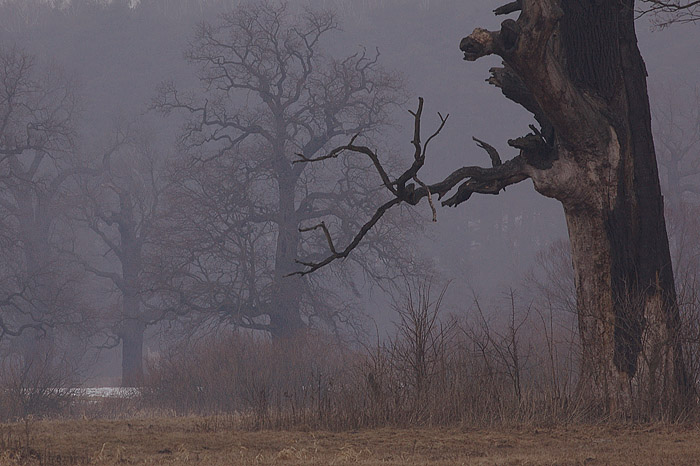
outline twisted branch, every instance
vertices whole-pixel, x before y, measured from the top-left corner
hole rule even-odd
[[[427,148],[430,142],[439,135],[446,124],[448,117],[438,114],[440,121],[439,125],[423,145],[421,137],[421,123],[423,107],[423,99],[419,98],[418,110],[410,112],[414,119],[414,132],[412,142],[414,147],[413,164],[393,181],[382,165],[379,156],[368,147],[355,145],[356,135],[352,138],[349,144],[335,148],[326,155],[315,158],[300,157],[297,162],[313,162],[335,158],[346,151],[365,155],[372,161],[386,189],[392,194],[393,198],[378,207],[373,216],[362,226],[349,244],[344,249],[337,251],[330,232],[324,222],[311,227],[301,228],[299,232],[307,232],[318,229],[322,229],[329,247],[330,254],[324,259],[318,262],[304,261],[296,261],[307,268],[290,275],[305,275],[313,272],[338,259],[344,259],[357,247],[368,233],[391,208],[402,203],[416,205],[422,198],[427,198],[433,214],[433,222],[438,218],[433,198],[436,193],[440,200],[453,189],[459,185],[456,193],[442,202],[442,206],[455,206],[469,199],[472,193],[497,194],[507,186],[522,181],[530,176],[530,167],[525,159],[544,155],[540,152],[548,149],[538,144],[522,145],[521,154],[503,164],[500,156],[494,147],[475,138],[476,143],[489,154],[492,164],[490,168],[475,166],[462,167],[454,171],[443,180],[431,185],[422,182],[418,176],[425,163]],[[408,182],[414,180],[418,187],[413,183]]]

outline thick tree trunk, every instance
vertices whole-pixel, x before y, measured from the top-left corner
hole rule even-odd
[[[564,186],[558,184],[551,193],[564,204],[572,249],[572,258],[575,271],[582,355],[581,388],[604,402],[609,411],[628,414],[640,408],[650,415],[681,400],[685,384],[680,343],[677,338],[678,311],[656,161],[651,131],[645,68],[636,43],[632,3],[622,6],[618,3],[602,4],[594,1],[562,0],[561,44],[568,77],[582,92],[595,96],[594,105],[598,119],[611,135],[607,141],[584,141],[559,147],[560,160],[574,163],[576,176]],[[546,177],[558,176],[556,164]]]
[[[602,111],[612,113],[607,118],[619,141],[619,155],[615,149],[599,156],[600,161],[607,161],[615,176],[609,176],[610,194],[599,210],[584,220],[581,215],[567,211],[577,283],[583,356],[583,374],[596,389],[601,390],[611,410],[627,412],[635,405],[651,415],[659,409],[682,400],[685,384],[680,342],[677,337],[678,311],[656,159],[651,129],[651,120],[646,83],[646,70],[636,42],[632,1],[620,8],[619,4],[603,7],[592,4],[581,10],[581,3],[568,0],[564,3],[570,29],[569,35],[580,34],[581,30],[606,31],[605,39],[609,44],[600,43],[598,55],[568,66],[572,77],[578,76],[584,87],[595,90],[608,99]],[[593,74],[573,71],[582,65],[593,64],[603,77],[590,79]],[[570,38],[569,49],[584,46],[578,39]],[[590,18],[579,23],[581,16]]]
[[[637,46],[634,24],[634,1],[604,2],[597,0],[521,0],[499,10],[503,13],[523,9],[518,21],[505,20],[499,33],[477,29],[460,44],[468,60],[495,53],[504,58],[506,68],[492,70],[491,83],[501,87],[505,95],[531,111],[542,127],[540,132],[510,143],[521,150],[520,157],[474,180],[466,192],[498,192],[501,186],[488,179],[493,176],[505,185],[519,181],[521,176],[531,177],[538,191],[563,203],[570,236],[575,273],[580,334],[582,346],[581,391],[594,396],[608,411],[624,415],[643,412],[651,416],[663,409],[664,413],[681,406],[688,388],[678,334],[679,317],[655,153],[651,131],[645,66]],[[453,205],[469,198],[459,195]]]
[[[663,287],[663,269],[658,269],[658,281],[645,282],[640,273],[619,267],[621,261],[626,260],[616,242],[619,231],[609,220],[615,213],[609,211],[579,212],[566,211],[574,264],[582,355],[580,390],[603,402],[608,411],[617,413],[640,412],[654,414],[666,404],[678,401],[683,389],[682,364],[677,366],[680,362],[680,342],[674,339],[677,311],[673,302],[673,288]],[[659,249],[641,252],[641,241],[625,244],[627,252],[638,253],[642,267],[662,254]]]

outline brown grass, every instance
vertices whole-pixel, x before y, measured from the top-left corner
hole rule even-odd
[[[185,418],[148,418],[121,420],[38,421],[0,425],[3,440],[0,446],[0,465],[79,464],[110,465],[122,464],[205,465],[333,465],[349,464],[372,465],[551,464],[627,464],[648,465],[671,464],[697,464],[700,453],[700,430],[696,427],[662,425],[617,427],[608,425],[546,428],[518,428],[469,430],[432,428],[410,429],[373,429],[336,433],[324,431],[241,431],[233,428],[230,417],[189,417]],[[27,431],[30,445],[25,444]]]

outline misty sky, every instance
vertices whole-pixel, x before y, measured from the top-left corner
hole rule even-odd
[[[395,1],[338,1],[315,1],[317,5],[338,9],[341,14],[344,31],[335,35],[331,51],[346,52],[360,47],[379,48],[382,62],[387,68],[396,69],[405,76],[411,98],[405,106],[414,108],[417,95],[426,98],[426,126],[437,123],[436,112],[450,113],[450,122],[435,143],[426,171],[429,179],[436,180],[457,166],[468,164],[484,164],[486,157],[470,140],[473,135],[485,140],[499,149],[505,157],[515,154],[506,144],[506,140],[526,133],[532,120],[528,114],[501,96],[499,91],[485,83],[489,67],[499,64],[493,56],[475,63],[464,62],[458,49],[459,40],[475,27],[496,28],[501,20],[490,13],[495,4],[486,1],[464,2],[451,0]],[[184,62],[182,51],[191,37],[193,25],[204,19],[212,20],[217,12],[239,2],[181,0],[176,2],[156,2],[151,6],[141,5],[135,9],[83,7],[49,12],[42,8],[38,18],[28,5],[23,14],[2,14],[0,36],[5,43],[15,43],[37,54],[42,61],[55,63],[78,80],[82,92],[87,136],[108,127],[115,118],[143,111],[160,81],[172,78],[184,87],[194,84],[193,69]],[[564,236],[565,226],[557,204],[534,193],[530,182],[525,182],[496,197],[478,196],[455,210],[440,209],[438,225],[427,225],[429,255],[436,255],[446,267],[469,266],[469,253],[455,255],[455,251],[469,247],[472,241],[481,241],[470,236],[469,220],[504,212],[517,216],[519,212],[531,211],[543,215],[542,240]],[[653,30],[647,18],[638,21],[638,34],[648,69],[652,102],[670,87],[681,93],[700,82],[700,59],[696,51],[700,33],[697,25],[679,25],[663,30]],[[532,251],[525,255],[524,264],[514,257],[516,268],[498,266],[518,252],[507,248],[499,253],[486,272],[482,263],[476,273],[513,280],[527,267]],[[410,134],[405,130],[411,117],[406,113],[396,115],[396,124],[405,126],[392,136],[405,146],[390,149],[410,155]],[[428,218],[427,205],[418,207]]]

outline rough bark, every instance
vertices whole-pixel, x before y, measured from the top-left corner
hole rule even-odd
[[[592,0],[524,1],[524,10],[518,22],[518,43],[511,51],[496,45],[506,62],[524,82],[554,130],[556,160],[550,168],[532,170],[530,174],[538,191],[560,201],[564,206],[572,247],[572,258],[575,271],[580,333],[583,350],[581,388],[604,402],[610,411],[628,413],[634,404],[645,403],[649,413],[674,402],[684,392],[685,380],[679,343],[675,337],[678,313],[658,175],[651,131],[645,67],[635,40],[633,2],[599,2]],[[481,32],[466,39],[466,45],[479,46]],[[486,42],[493,41],[494,34],[487,37]],[[542,33],[552,26],[551,33]]]
[[[485,33],[478,30],[462,43],[467,58],[479,58],[490,45],[524,82],[554,130],[555,161],[550,168],[532,170],[530,174],[538,191],[559,201],[564,205],[572,248],[572,258],[575,271],[580,333],[583,350],[581,388],[604,402],[609,411],[628,413],[637,403],[645,403],[649,413],[676,401],[686,388],[679,342],[675,339],[678,312],[650,121],[645,68],[635,37],[633,2],[600,2],[592,0],[563,0],[559,1],[523,1],[523,11],[515,27],[504,28],[498,33]],[[512,49],[502,44],[505,30],[519,30]]]

